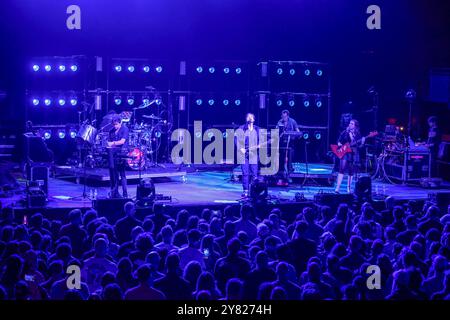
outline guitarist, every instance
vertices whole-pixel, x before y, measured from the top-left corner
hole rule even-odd
[[[240,127],[244,134],[244,145],[239,149],[241,153],[246,157],[241,165],[242,173],[243,192],[242,197],[248,197],[249,191],[249,187],[252,181],[258,177],[258,156],[259,134],[259,127],[254,124],[255,120],[255,115],[249,112],[246,116],[246,123]]]
[[[354,172],[354,168],[355,162],[359,162],[359,157],[358,148],[364,145],[365,141],[365,137],[361,137],[360,129],[358,120],[352,119],[349,123],[348,127],[340,135],[338,141],[339,148],[349,142],[352,152],[346,154],[340,159],[339,170],[335,192],[338,193],[344,176],[345,171],[348,171],[348,179],[347,192],[351,194],[351,188]]]

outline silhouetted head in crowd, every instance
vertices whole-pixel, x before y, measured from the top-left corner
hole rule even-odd
[[[197,229],[193,229],[188,231],[188,245],[193,248],[199,248],[200,246],[201,235],[199,231]]]
[[[198,301],[208,301],[212,300],[211,294],[210,292],[206,290],[202,290],[202,291],[197,292],[195,299]]]
[[[309,223],[313,223],[316,217],[314,210],[310,207],[305,207],[303,210],[303,216],[305,220]]]
[[[145,232],[138,235],[135,241],[135,245],[136,249],[144,253],[148,253],[152,248],[153,250],[153,240],[151,236],[151,234]]]
[[[270,300],[287,300],[288,298],[287,294],[284,288],[279,286],[277,286],[272,289],[270,297]]]
[[[183,274],[183,278],[190,283],[196,286],[197,280],[202,271],[201,264],[197,261],[190,261],[185,267]]]
[[[211,222],[209,226],[209,232],[214,235],[217,236],[218,236],[222,235],[222,231],[221,220],[217,217],[215,217],[211,219]]]
[[[226,285],[226,299],[229,300],[242,300],[243,286],[243,284],[241,280],[237,278],[231,278],[233,279],[229,279]]]
[[[354,253],[358,253],[361,251],[363,244],[364,241],[358,236],[352,236],[350,239],[349,243],[349,247],[350,251]]]
[[[102,275],[100,283],[102,288],[104,288],[109,284],[115,283],[116,279],[115,278],[115,274],[114,274],[111,272],[107,271]]]
[[[345,221],[347,217],[349,209],[348,205],[344,203],[343,203],[338,206],[338,207],[336,215],[336,220],[340,220]]]
[[[252,206],[247,204],[246,204],[242,206],[240,210],[240,215],[242,219],[242,220],[247,221],[245,220],[250,220],[253,216],[254,210]]]
[[[106,256],[108,248],[108,241],[102,238],[98,238],[95,242],[94,244],[95,256],[98,258],[103,258]]]
[[[136,271],[135,273],[135,277],[139,284],[144,285],[150,285],[151,277],[151,268],[148,264],[144,264],[140,266],[139,266]]]
[[[142,224],[143,231],[144,230],[146,232],[152,233],[154,229],[154,225],[153,221],[149,218],[145,218]]]
[[[69,216],[69,220],[72,225],[77,226],[81,225],[82,221],[82,215],[81,210],[77,209],[73,209],[75,210],[70,211]]]
[[[212,212],[210,209],[206,208],[202,210],[201,217],[203,219],[207,222],[209,222],[211,220]]]
[[[256,255],[256,260],[255,258],[257,268],[260,269],[267,269],[268,265],[268,256],[266,252],[264,251],[259,251]]]
[[[229,255],[237,255],[240,249],[241,245],[240,240],[236,238],[233,238],[229,240],[227,244],[228,252]]]
[[[297,221],[295,227],[295,234],[297,238],[303,238],[309,226],[308,222],[304,221]]]
[[[132,274],[133,269],[133,265],[131,261],[128,257],[122,257],[117,264],[118,274],[119,275],[127,277]]]
[[[124,209],[125,215],[130,216],[128,217],[133,217],[135,216],[136,208],[134,203],[130,201],[124,204]]]
[[[189,217],[189,213],[187,210],[183,209],[184,210],[180,210],[177,214],[176,223],[176,230],[185,229],[187,225],[187,222]]]
[[[197,229],[198,227],[199,220],[198,216],[197,216],[193,215],[195,216],[190,216],[188,219],[186,229],[188,230]]]
[[[234,236],[235,234],[235,228],[236,230],[234,223],[233,223],[230,221],[226,221],[224,225],[224,232],[227,239],[228,237],[228,239]]]
[[[207,290],[212,294],[216,292],[216,288],[215,279],[212,273],[205,271],[207,272],[202,272],[199,276],[197,282],[196,291],[198,292],[203,290]]]
[[[89,223],[90,222],[94,220],[98,217],[97,211],[93,209],[88,209],[83,216],[82,221],[84,226],[87,226]]]
[[[176,252],[172,252],[168,254],[166,258],[166,264],[167,272],[170,273],[178,273],[179,271],[180,258]]]
[[[32,228],[38,228],[38,229],[42,227],[43,221],[43,217],[41,213],[36,213],[32,215],[29,221],[29,227]]]
[[[173,236],[173,231],[171,227],[166,225],[161,230],[161,235],[162,239],[165,244],[172,244]]]
[[[118,284],[114,283],[110,283],[104,287],[103,294],[103,299],[109,301],[116,301],[123,300],[123,294],[122,290]]]
[[[237,233],[237,237],[241,243],[245,245],[248,244],[249,244],[250,240],[248,234],[244,231],[242,230]]]
[[[149,252],[146,257],[146,262],[154,271],[158,270],[160,263],[161,259],[159,253],[155,251],[151,251],[153,252]]]
[[[74,301],[83,300],[82,294],[81,294],[80,290],[74,289],[68,289],[70,290],[66,290],[64,294],[64,300],[70,301]]]
[[[14,236],[14,228],[11,226],[6,226],[1,229],[1,234],[0,241],[8,242],[12,240],[13,240]]]
[[[277,264],[276,271],[277,277],[279,281],[284,281],[288,280],[289,267],[287,263],[285,262],[280,262]]]

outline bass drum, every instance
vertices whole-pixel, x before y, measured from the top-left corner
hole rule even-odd
[[[91,125],[87,124],[81,126],[77,134],[77,138],[82,141],[86,142],[91,145],[93,145],[95,142],[96,141],[97,129]]]
[[[127,163],[130,169],[135,170],[143,170],[145,166],[146,161],[145,160],[145,152],[142,150],[138,148],[131,148],[127,155],[129,158],[127,159]]]

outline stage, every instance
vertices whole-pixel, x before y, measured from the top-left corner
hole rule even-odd
[[[156,189],[156,193],[171,197],[171,200],[158,201],[174,208],[183,208],[188,207],[200,210],[205,207],[219,209],[229,205],[238,205],[244,201],[241,197],[242,187],[235,170],[225,171],[197,171],[192,170],[180,170],[178,175],[173,174],[166,177],[153,177]],[[23,191],[2,199],[3,207],[12,206],[16,212],[39,211],[50,214],[53,212],[66,213],[70,210],[76,208],[86,209],[93,207],[93,202],[89,197],[96,191],[98,200],[107,199],[109,190],[108,183],[89,183],[85,186],[82,179],[69,179],[61,176],[60,178],[50,178],[48,201],[45,208],[35,208],[27,209],[25,199],[25,179],[17,179]],[[302,186],[304,177],[294,180],[288,187],[270,186],[268,191],[270,203],[274,206],[279,206],[301,202],[305,205],[313,203],[314,196],[319,193],[333,193],[334,185],[325,186],[309,185],[312,180]],[[372,185],[372,193],[375,201],[381,203],[386,196],[390,195],[400,202],[411,200],[423,201],[429,198],[429,193],[448,192],[450,188],[448,182],[437,189],[426,189],[418,186],[400,185],[395,185],[373,180]],[[136,199],[136,184],[138,180],[129,179],[128,192],[131,199]],[[323,169],[330,165],[316,164],[310,164],[311,170]],[[345,196],[346,184],[346,178],[341,188],[342,196]],[[87,197],[83,198],[84,190]]]

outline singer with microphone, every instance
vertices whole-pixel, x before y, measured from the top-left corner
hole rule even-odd
[[[107,144],[108,148],[111,189],[110,198],[119,198],[121,197],[118,191],[119,175],[121,180],[123,195],[124,199],[128,197],[127,190],[127,183],[125,171],[125,163],[124,159],[120,157],[121,153],[127,149],[128,145],[129,130],[122,122],[122,120],[119,115],[113,116],[111,122],[114,127],[110,130]]]

